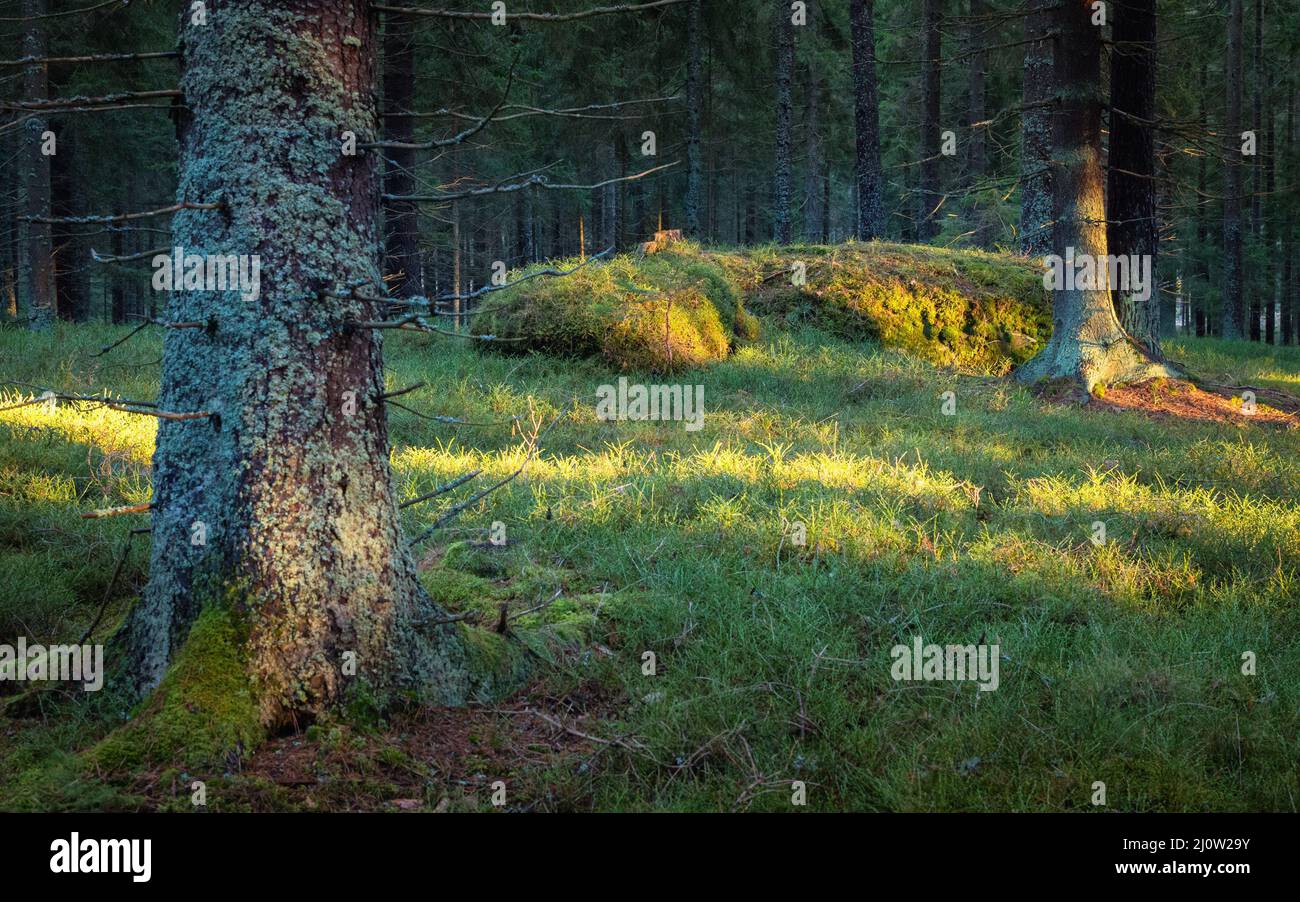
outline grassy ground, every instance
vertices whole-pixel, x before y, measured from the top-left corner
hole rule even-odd
[[[846,340],[765,318],[762,338],[716,364],[670,378],[705,385],[703,430],[687,432],[680,423],[599,422],[594,413],[596,387],[620,376],[599,360],[484,354],[444,336],[394,336],[387,345],[392,387],[431,382],[401,401],[419,411],[494,425],[453,427],[392,410],[393,461],[403,499],[476,468],[504,476],[522,460],[510,418],[531,409],[560,420],[523,476],[464,514],[455,531],[420,549],[424,580],[451,608],[528,609],[561,590],[559,601],[517,622],[549,629],[570,643],[529,689],[491,709],[404,712],[382,721],[351,715],[272,742],[223,774],[90,769],[78,755],[121,720],[105,701],[76,704],[52,695],[0,714],[0,808],[189,808],[192,779],[205,779],[211,809],[489,809],[492,782],[505,781],[511,809],[791,810],[791,781],[806,783],[808,810],[1093,810],[1094,781],[1104,781],[1110,810],[1295,810],[1300,800],[1300,605],[1300,431],[1275,422],[1165,419],[1104,404],[1052,404],[996,376],[950,370],[871,342]],[[130,519],[81,520],[83,510],[148,500],[152,420],[66,406],[0,412],[0,639],[77,640],[99,610]],[[158,337],[138,338],[102,359],[87,355],[125,330],[66,326],[47,339],[0,330],[4,380],[150,400],[156,390]],[[972,683],[894,682],[889,648],[917,636],[939,643],[999,643],[1000,688],[980,693]],[[1300,392],[1300,351],[1179,339],[1170,354],[1212,380]],[[95,633],[106,638],[142,584],[148,550],[139,536]],[[409,535],[437,517],[434,506],[407,509]],[[504,549],[483,541],[493,520],[506,524]],[[956,414],[943,415],[941,393],[955,392]],[[1106,524],[1107,544],[1090,542],[1096,520]],[[1256,655],[1256,675],[1242,674],[1243,652]],[[656,675],[643,675],[644,652],[655,652]]]

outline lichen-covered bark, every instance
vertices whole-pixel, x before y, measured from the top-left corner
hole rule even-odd
[[[1055,119],[1053,157],[1060,164],[1055,174],[1054,253],[1064,258],[1067,248],[1100,261],[1108,254],[1101,133],[1100,37],[1091,22],[1091,5],[1085,0],[1068,0],[1055,8],[1060,37],[1054,66],[1055,80],[1060,101]],[[1152,359],[1132,343],[1119,324],[1108,289],[1072,288],[1053,291],[1053,334],[1043,350],[1016,372],[1021,381],[1032,382],[1045,378],[1068,378],[1078,382],[1090,393],[1095,387],[1163,375],[1177,375],[1171,368]]]
[[[789,244],[792,239],[792,220],[791,213],[793,168],[792,157],[792,89],[794,62],[794,38],[790,4],[784,0],[775,0],[776,74],[776,124],[773,202],[774,237],[778,244]]]
[[[381,694],[400,689],[443,702],[462,702],[472,690],[462,644],[452,626],[425,623],[443,615],[422,591],[401,537],[391,478],[384,407],[374,399],[383,389],[381,334],[348,326],[381,314],[366,302],[322,295],[326,289],[379,278],[377,173],[373,156],[341,153],[345,130],[362,142],[376,139],[374,13],[364,0],[224,0],[208,4],[206,25],[192,25],[184,15],[180,42],[187,117],[180,125],[180,200],[224,203],[223,211],[184,210],[175,217],[172,240],[188,253],[261,255],[260,297],[244,301],[238,292],[176,292],[167,298],[166,319],[212,321],[212,330],[167,330],[159,405],[168,410],[214,412],[212,421],[160,422],[155,460],[151,580],[124,634],[137,690],[157,686],[207,599],[236,589],[248,624],[247,665],[264,725],[300,723],[338,701],[353,679]],[[357,677],[344,675],[346,652],[355,653]],[[206,528],[205,544],[194,544],[196,522]]]
[[[850,8],[855,121],[856,130],[855,171],[857,194],[855,233],[858,240],[869,240],[884,237],[885,225],[879,131],[879,109],[875,54],[874,25],[874,0],[852,0]]]
[[[51,226],[47,223],[28,221],[23,224],[23,237],[20,281],[30,328],[38,331],[48,329],[55,316],[55,285]],[[42,153],[43,134],[48,128],[47,120],[39,115],[25,121],[21,137],[22,175],[24,194],[24,216],[48,219],[51,206],[50,157]],[[46,20],[47,0],[22,0],[22,16],[26,21],[22,44],[24,57],[45,57],[47,53]],[[26,65],[23,70],[23,97],[30,102],[47,100],[48,80],[45,63]]]
[[[1115,288],[1112,294],[1122,327],[1138,345],[1158,360],[1163,357],[1160,346],[1162,297],[1157,277],[1158,234],[1154,140],[1156,68],[1156,19],[1155,0],[1133,0],[1126,4],[1117,4],[1113,12],[1113,46],[1110,65],[1111,107],[1108,170],[1108,243],[1110,254],[1150,256],[1154,283],[1147,298]],[[1167,331],[1174,330],[1171,317]]]
[[[1024,255],[1036,257],[1050,253],[1052,240],[1053,178],[1051,162],[1052,130],[1051,110],[1046,105],[1051,95],[1053,80],[1054,41],[1049,35],[1051,20],[1049,12],[1052,0],[1030,0],[1031,8],[1025,19],[1025,38],[1035,42],[1025,45],[1023,67],[1020,182],[1021,203],[1020,218],[1020,250]]]

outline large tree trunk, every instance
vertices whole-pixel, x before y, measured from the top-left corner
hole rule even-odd
[[[1241,215],[1242,199],[1241,195],[1242,157],[1240,140],[1242,107],[1242,0],[1228,0],[1227,54],[1225,63],[1226,105],[1223,144],[1225,176],[1223,225],[1224,264],[1221,319],[1221,337],[1229,340],[1242,338],[1243,298],[1242,273],[1243,259]]]
[[[794,65],[794,34],[790,4],[784,0],[775,0],[776,58],[776,110],[775,169],[773,185],[773,227],[775,242],[788,245],[792,239],[791,207],[793,170],[792,157],[792,85]]]
[[[1160,320],[1160,293],[1157,272],[1158,237],[1153,120],[1155,116],[1156,58],[1156,19],[1155,0],[1133,0],[1115,6],[1110,72],[1111,106],[1108,182],[1108,246],[1112,255],[1151,258],[1152,284],[1146,299],[1112,285],[1113,299],[1122,325],[1133,340],[1153,357],[1162,359],[1159,336],[1173,332],[1173,322],[1162,327]]]
[[[1020,217],[1020,251],[1027,256],[1038,257],[1050,253],[1052,244],[1052,213],[1054,201],[1052,159],[1052,117],[1048,106],[1053,78],[1054,41],[1048,34],[1051,27],[1050,0],[1030,0],[1031,8],[1025,20],[1025,40],[1034,40],[1024,50],[1022,96],[1023,100],[1020,177],[1021,204]]]
[[[883,197],[883,178],[880,153],[878,93],[875,63],[874,18],[874,0],[851,0],[852,61],[856,134],[855,161],[856,195],[855,234],[858,240],[869,240],[883,237],[885,229]]]
[[[379,292],[377,168],[373,156],[341,154],[341,133],[350,129],[360,141],[376,140],[378,121],[374,105],[375,13],[365,0],[225,0],[209,10],[206,26],[182,26],[183,88],[188,116],[180,125],[179,200],[224,203],[222,211],[184,210],[173,221],[173,241],[188,253],[261,255],[260,294],[243,301],[239,291],[171,293],[166,304],[168,320],[212,320],[214,330],[168,330],[164,340],[160,410],[213,412],[211,419],[160,422],[154,459],[151,580],[130,618],[125,639],[137,689],[156,686],[200,613],[222,598],[233,604],[245,632],[246,673],[264,726],[308,722],[358,681],[382,698],[396,689],[441,702],[462,702],[474,691],[455,624],[431,624],[443,614],[421,589],[400,531],[389,463],[380,332],[350,326],[385,315],[375,304],[350,296],[347,285]],[[195,544],[196,524],[204,524],[205,544]],[[345,660],[355,654],[356,676],[347,675]]]
[[[408,115],[414,111],[414,33],[410,16],[390,12],[384,21],[383,120],[383,140],[410,144],[414,136],[414,120]],[[389,288],[396,297],[410,297],[424,294],[423,279],[417,221],[417,204],[407,201],[387,201],[385,218],[385,273],[392,277]],[[408,196],[415,193],[416,150],[386,147],[383,154],[387,162],[384,178],[384,190],[387,194]]]
[[[22,294],[31,329],[40,331],[49,328],[55,316],[56,301],[52,233],[50,223],[30,221],[34,218],[50,218],[51,211],[50,157],[42,153],[43,135],[49,126],[43,116],[35,115],[24,124],[22,138],[22,182],[25,220],[21,274]],[[22,43],[24,57],[47,57],[47,41],[44,17],[48,8],[47,0],[22,0],[22,16],[27,20]],[[25,65],[23,72],[23,97],[28,102],[45,101],[48,96],[48,77],[45,63]]]
[[[919,204],[917,216],[917,236],[919,241],[925,241],[938,234],[937,211],[940,201],[940,174],[941,170],[940,123],[941,112],[943,0],[923,0],[922,26],[924,30],[923,47],[921,149]]]
[[[685,200],[684,221],[686,236],[698,240],[701,229],[702,165],[701,144],[702,72],[701,29],[701,12],[702,0],[689,0],[687,50],[688,56],[687,105],[687,187]]]
[[[1054,253],[1064,259],[1070,247],[1077,258],[1086,254],[1103,265],[1108,252],[1101,133],[1100,35],[1091,21],[1091,4],[1085,0],[1066,0],[1055,9],[1060,34],[1054,69],[1059,102],[1055,118],[1053,158],[1061,162],[1055,174]],[[1103,279],[1100,287],[1063,287],[1053,292],[1053,333],[1046,347],[1017,372],[1023,382],[1060,378],[1073,379],[1089,392],[1100,386],[1177,373],[1153,360],[1131,342],[1121,327]]]

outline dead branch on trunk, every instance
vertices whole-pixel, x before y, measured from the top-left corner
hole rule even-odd
[[[106,586],[100,605],[94,618],[76,644],[81,645],[85,644],[99,624],[105,612],[115,586],[129,557],[134,537],[139,534],[148,533],[148,529],[133,529],[129,532],[117,559],[115,568]]]
[[[114,256],[101,254],[91,247],[91,257],[94,262],[104,264],[131,262],[144,259],[150,259],[155,256],[172,254],[173,248],[157,248],[127,255],[120,255]]]
[[[573,274],[594,262],[611,255],[616,248],[612,245],[605,250],[589,257],[584,261],[567,270],[558,270],[550,268],[533,272],[514,280],[497,285],[489,285],[465,294],[440,295],[429,300],[431,316],[456,316],[456,313],[439,310],[435,305],[450,301],[468,301],[490,293],[507,289],[522,283],[542,276],[563,277]],[[472,315],[495,308],[480,308],[472,311],[461,311],[460,316]]]
[[[59,18],[92,12],[110,7],[122,8],[127,5],[121,0],[104,0],[104,2],[77,9],[46,13],[34,16],[6,17],[0,18],[0,22],[9,23],[17,23]]]
[[[41,389],[41,394],[37,397],[0,407],[0,411],[7,411],[57,401],[65,401],[75,404],[91,404],[122,412],[149,416],[174,421],[186,421],[212,418],[215,414],[210,411],[178,412],[157,409],[156,403],[61,393]],[[2,384],[17,387],[28,387],[21,383],[10,382]]]
[[[481,474],[482,470],[474,470],[457,478],[437,488],[430,492],[401,503],[398,508],[403,509],[438,497],[452,491]]]
[[[539,450],[541,440],[561,418],[557,416],[552,422],[538,432],[535,426],[533,435],[527,441],[528,450],[520,466],[510,474],[491,486],[475,494],[466,500],[450,508],[444,513],[428,528],[412,541],[412,545],[416,545],[430,537],[433,533],[445,526],[474,504],[511,482],[523,472]]]
[[[126,515],[148,513],[152,508],[151,502],[141,504],[94,510],[80,514],[82,519],[98,519]]]
[[[184,202],[155,210],[124,214],[102,216],[42,217],[19,216],[18,220],[42,224],[110,224],[168,215],[184,210],[216,210],[224,208],[222,203],[196,203]]]
[[[178,89],[131,92],[122,92],[95,97],[84,96],[60,98],[37,101],[15,101],[0,103],[0,109],[19,111],[55,111],[74,108],[104,108],[144,100],[183,97],[183,92]]]
[[[102,356],[128,341],[149,326],[154,325],[169,329],[205,329],[211,334],[215,333],[217,326],[217,321],[214,317],[205,322],[169,322],[151,318],[146,320],[126,335],[116,341],[104,346],[97,352],[89,356],[93,358]]]
[[[36,57],[30,56],[7,60],[0,60],[0,67],[21,67],[31,65],[77,64],[124,61],[136,61],[158,59],[172,59],[180,57],[178,51],[157,51],[150,52],[115,54],[100,54],[77,56],[53,57]]]

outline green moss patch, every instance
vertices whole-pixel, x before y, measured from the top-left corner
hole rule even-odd
[[[809,324],[851,340],[875,340],[937,363],[999,373],[1032,357],[1050,333],[1050,307],[1038,273],[1028,261],[1003,255],[919,246],[853,242],[835,247],[807,245],[705,251],[689,243],[674,243],[671,250],[648,256],[626,255],[591,264],[567,277],[534,279],[492,297],[476,319],[478,331],[507,340],[498,346],[609,359],[625,369],[669,370],[712,363],[725,357],[739,344],[756,341],[762,333],[758,313],[779,327]]]
[[[131,769],[152,765],[177,764],[198,772],[230,768],[260,743],[265,734],[259,720],[257,703],[246,676],[243,632],[228,604],[211,604],[199,615],[167,675],[130,722],[113,732],[87,753],[87,759],[108,770]]]
[[[583,356],[601,356],[625,369],[669,371],[710,363],[727,357],[737,336],[748,341],[757,337],[757,322],[744,313],[732,282],[716,263],[690,246],[678,244],[672,251],[639,258],[629,255],[592,263],[566,277],[539,277],[490,297],[475,320],[476,331],[506,339],[510,348]],[[571,268],[579,261],[563,261],[538,268]]]
[[[921,246],[852,242],[837,247],[809,246],[772,247],[712,255],[734,281],[750,310],[789,325],[807,323],[851,340],[875,340],[939,364],[1000,373],[1032,357],[1051,334],[1050,303],[1037,270],[1027,260],[996,254]]]

